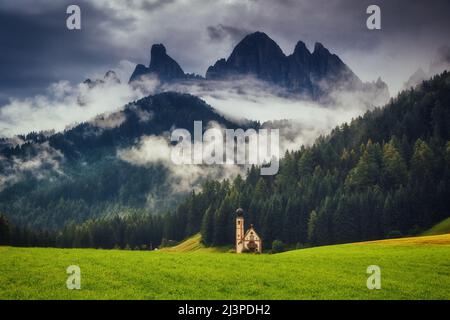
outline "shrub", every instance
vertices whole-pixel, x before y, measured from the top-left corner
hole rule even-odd
[[[272,253],[280,253],[284,251],[285,251],[285,245],[282,241],[278,240],[274,240],[272,244]]]

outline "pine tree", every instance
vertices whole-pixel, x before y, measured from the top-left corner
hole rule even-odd
[[[407,181],[407,169],[406,164],[404,160],[391,141],[383,146],[382,172],[382,184],[385,189],[392,189],[397,187],[400,185],[405,185]]]
[[[206,211],[203,217],[202,224],[201,228],[202,242],[207,245],[211,245],[213,243],[214,237],[214,212],[211,206],[206,210]]]
[[[421,139],[418,139],[415,144],[413,153],[411,161],[411,169],[412,179],[418,183],[427,183],[431,182],[433,171],[433,167],[435,159],[433,153],[431,149],[426,142]]]
[[[8,220],[5,215],[0,214],[0,245],[6,245],[10,244],[10,226]]]
[[[308,221],[308,229],[307,227],[308,233],[308,241],[313,244],[317,243],[316,230],[317,218],[317,214],[315,210],[313,210],[310,214]]]
[[[379,183],[382,154],[380,145],[377,143],[373,144],[371,140],[369,140],[366,145],[361,147],[362,155],[359,160],[355,168],[351,170],[346,180],[346,185],[350,187],[362,188],[371,186]]]
[[[215,221],[214,228],[214,245],[223,245],[232,243],[232,239],[234,238],[234,233],[231,231],[234,229],[234,225],[232,222],[234,217],[231,213],[235,213],[230,204],[230,200],[227,195],[216,212],[214,220]]]

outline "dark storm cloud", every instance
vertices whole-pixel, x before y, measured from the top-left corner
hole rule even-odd
[[[248,29],[240,28],[235,27],[226,25],[219,24],[216,26],[208,26],[207,29],[208,35],[211,40],[216,41],[222,41],[226,39],[228,37],[230,37],[233,42],[236,42],[240,40],[248,34],[252,32]]]
[[[161,7],[173,4],[177,1],[173,0],[155,0],[153,1],[149,0],[147,1],[143,1],[143,2],[139,4],[139,7],[144,10],[153,10],[161,8]],[[126,1],[131,5],[135,5],[136,4],[135,1],[129,0]]]
[[[280,1],[264,0],[233,0],[221,1],[199,0],[138,0],[116,1],[99,0],[67,1],[22,1],[0,2],[0,104],[11,96],[27,96],[41,91],[51,83],[59,80],[82,81],[90,73],[114,67],[121,60],[148,64],[151,43],[164,43],[169,54],[178,61],[185,71],[204,74],[207,68],[219,58],[229,56],[233,46],[248,32],[264,31],[276,41],[287,54],[291,53],[298,40],[303,40],[311,50],[315,41],[320,42],[337,54],[364,80],[374,80],[380,75],[392,86],[400,87],[403,81],[420,66],[426,68],[438,47],[450,44],[448,40],[450,0],[417,1],[405,0],[392,1],[354,0],[284,0]],[[82,31],[70,31],[65,28],[66,8],[70,4],[78,4],[82,11]],[[366,7],[371,4],[378,4],[382,10],[382,31],[369,31],[366,27]]]
[[[11,96],[22,96],[34,94],[40,92],[51,83],[63,79],[79,81],[82,76],[88,69],[115,63],[120,56],[120,52],[110,44],[100,23],[110,20],[115,17],[107,12],[109,10],[99,10],[93,7],[88,3],[82,3],[82,30],[71,31],[66,28],[66,10],[68,3],[58,2],[58,4],[38,6],[33,10],[32,5],[22,8],[0,5],[0,37],[1,41],[0,60],[0,90],[3,94],[3,99],[9,92]],[[117,28],[121,28],[128,21],[115,19],[114,23]]]
[[[388,81],[394,93],[409,76],[420,66],[427,68],[431,59],[438,47],[449,43],[448,34],[450,27],[450,1],[446,0],[419,1],[401,0],[394,1],[384,0],[347,0],[283,1],[281,5],[263,0],[252,0],[253,6],[250,6],[255,19],[241,19],[239,26],[251,29],[262,29],[272,36],[280,45],[286,54],[291,52],[297,40],[303,40],[311,50],[315,42],[321,42],[333,52],[338,54],[356,73],[366,81],[375,79],[379,76]],[[367,6],[377,4],[381,9],[382,30],[371,31],[366,28]],[[233,26],[237,23],[228,23]]]

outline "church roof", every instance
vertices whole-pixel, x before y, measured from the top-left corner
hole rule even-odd
[[[258,236],[259,239],[261,239],[261,238],[257,232],[255,230],[253,226],[253,224],[251,224],[249,229],[245,232],[244,237],[245,238],[248,234],[248,233],[252,231],[256,236]]]

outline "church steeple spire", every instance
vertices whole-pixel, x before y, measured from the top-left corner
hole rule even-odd
[[[243,209],[240,208],[236,210],[236,252],[241,254],[244,248],[244,224]]]

